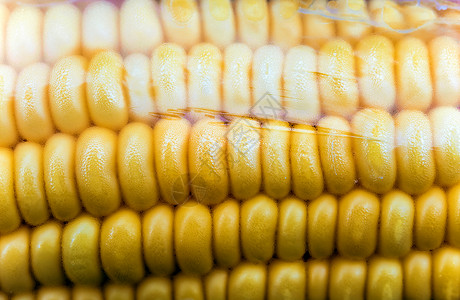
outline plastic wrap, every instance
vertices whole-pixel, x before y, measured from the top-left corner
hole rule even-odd
[[[460,3],[453,1],[383,1],[207,0],[43,1],[26,0],[0,2],[0,236],[0,287],[6,296],[30,292],[39,299],[54,296],[64,299],[86,297],[118,299],[263,299],[326,299],[357,298],[460,299],[460,110]]]

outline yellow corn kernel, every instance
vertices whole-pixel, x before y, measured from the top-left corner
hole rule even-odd
[[[388,191],[394,186],[397,170],[395,152],[394,147],[395,131],[394,121],[388,113],[384,111],[373,109],[364,109],[354,115],[351,124],[353,135],[353,148],[357,171],[360,182],[364,187],[373,192],[378,193],[383,193]]]
[[[215,269],[208,274],[204,279],[205,299],[223,300],[227,299],[227,293],[228,271],[220,269]]]
[[[293,126],[291,133],[290,144],[290,158],[292,182],[292,192],[298,197],[305,200],[311,200],[315,199],[323,192],[324,186],[323,172],[322,172],[318,146],[318,140],[315,128],[308,125],[297,124]]]
[[[438,107],[430,111],[429,115],[431,122],[433,140],[434,156],[436,164],[436,181],[439,185],[449,187],[459,182],[460,182],[460,111],[453,107]]]
[[[261,300],[265,299],[266,293],[266,287],[267,273],[266,266],[261,264],[242,263],[232,270],[230,273],[228,285],[228,300]]]
[[[155,275],[165,276],[172,274],[175,268],[173,238],[174,212],[171,206],[158,204],[146,212],[143,217],[142,224],[143,250],[145,262],[151,273]]]
[[[92,57],[100,51],[107,50],[117,51],[119,47],[119,28],[118,19],[119,19],[117,7],[112,3],[108,1],[95,1],[88,4],[83,11],[82,20],[82,48],[83,54],[87,57]]]
[[[31,265],[34,276],[42,285],[62,285],[65,281],[62,263],[61,246],[62,226],[59,222],[51,221],[43,225],[34,228],[31,235],[30,245]]]
[[[17,6],[10,14],[7,23],[5,37],[6,59],[9,65],[17,69],[21,69],[40,60],[42,56],[42,33],[43,13],[37,6]]]
[[[78,217],[66,225],[63,230],[62,239],[62,260],[66,276],[75,284],[90,285],[95,286],[100,284],[102,280],[102,274],[99,250],[100,225],[98,220],[85,214]],[[85,299],[86,292],[82,291],[82,296],[78,297],[74,295],[74,299],[80,298]]]
[[[338,211],[338,202],[335,197],[327,194],[324,194],[309,203],[308,208],[307,241],[309,253],[314,258],[327,258],[333,253],[334,249]]]
[[[366,299],[385,299],[392,300],[403,299],[403,271],[401,263],[396,259],[380,257],[372,257],[369,262],[366,293]]]
[[[356,300],[365,299],[365,290],[367,271],[366,261],[360,260],[350,260],[340,257],[338,257],[332,260],[330,268],[329,289],[329,298],[332,300],[340,299],[345,300]]]
[[[174,223],[174,243],[176,259],[181,270],[186,273],[197,274],[204,274],[210,271],[213,265],[212,244],[212,218],[209,208],[195,201],[190,201],[176,208]]]
[[[164,38],[159,16],[157,14],[158,8],[156,2],[143,0],[125,0],[120,9],[120,39],[122,52],[127,54],[138,53],[142,53],[146,55],[150,55],[154,48],[162,43]]]
[[[241,255],[240,246],[240,208],[237,202],[229,199],[218,205],[214,208],[212,213],[213,223],[212,227],[213,233],[213,251],[217,265],[227,268],[236,266],[240,260]]]
[[[406,27],[412,29],[416,29],[410,35],[422,39],[429,40],[433,37],[436,27],[435,20],[437,17],[436,13],[429,7],[419,4],[411,5],[402,6],[402,11],[403,11],[406,23]]]
[[[315,122],[319,119],[321,109],[320,104],[319,93],[317,83],[317,56],[314,49],[306,46],[297,46],[288,50],[285,59],[283,70],[283,90],[284,94],[283,105],[286,111],[286,119],[291,122],[304,123],[310,124]],[[282,2],[287,0],[278,0]]]
[[[364,37],[372,33],[372,27],[366,22],[359,21],[368,19],[365,0],[338,0],[337,3],[339,13],[343,15],[348,17],[349,20],[337,20],[336,23],[337,31],[337,35],[348,42],[353,45]]]
[[[87,66],[87,62],[86,58],[79,56],[70,56],[61,59],[53,66],[50,77],[49,88],[49,99],[50,111],[55,125],[58,130],[64,133],[73,134],[79,134],[90,125],[85,86]]]
[[[109,278],[115,282],[127,284],[137,283],[144,277],[144,266],[142,254],[141,220],[139,214],[127,209],[120,209],[103,221],[101,228],[100,250],[102,265]]]
[[[203,117],[198,111],[202,109],[214,112],[221,111],[221,91],[222,57],[221,53],[217,47],[213,45],[205,43],[194,45],[191,49],[189,50],[187,64],[188,76],[187,80],[188,84],[187,88],[188,92],[187,98],[189,107],[192,111],[192,118]]]
[[[395,45],[395,58],[397,93],[397,105],[400,110],[407,109],[426,111],[431,106],[433,93],[432,86],[428,47],[419,39],[411,37],[404,38]]]
[[[228,112],[229,114],[242,116],[247,114],[250,110],[253,104],[251,93],[251,87],[252,85],[250,80],[253,55],[252,50],[245,44],[239,43],[235,43],[226,47],[223,54],[223,58],[224,62],[222,80],[222,94],[223,100],[222,107],[223,111]]]
[[[43,172],[43,147],[38,144],[29,142],[19,144],[15,149],[14,154],[14,172],[15,180],[14,184],[17,203],[23,219],[28,223],[34,226],[42,224],[49,218],[48,205],[46,200],[44,179]]]
[[[76,55],[81,53],[81,12],[77,7],[69,3],[60,3],[49,7],[46,12],[43,19],[43,52],[44,60],[48,63],[54,63],[59,59],[69,55]]]
[[[318,49],[326,42],[332,39],[336,36],[336,26],[335,22],[333,18],[329,18],[318,14],[309,14],[305,13],[302,17],[303,29],[303,40],[305,44],[313,48]],[[316,9],[320,11],[326,9],[327,0],[316,0],[310,3],[312,4],[312,9]]]
[[[401,257],[406,255],[411,249],[413,242],[413,229],[415,210],[412,198],[408,195],[398,190],[394,190],[384,195],[381,204],[381,208],[379,230],[379,253],[385,257]]]
[[[377,0],[373,0],[370,4],[371,17],[377,25],[375,28],[375,33],[381,34],[393,40],[399,40],[403,35],[400,31],[406,29],[406,23],[404,14],[402,8],[393,1]]]
[[[357,74],[360,92],[360,104],[365,107],[378,108],[389,111],[395,106],[396,96],[396,90],[394,68],[394,47],[391,41],[387,37],[376,35],[371,35],[359,41],[355,50]]]
[[[341,117],[329,116],[321,119],[318,124],[318,141],[323,174],[325,179],[325,183],[329,192],[340,195],[346,193],[352,189],[355,183],[356,174],[352,150],[352,141],[351,130],[348,122]]]
[[[118,185],[116,165],[116,155],[117,137],[115,133],[105,128],[91,127],[83,132],[78,138],[76,146],[76,175],[80,196],[83,204],[87,211],[95,216],[107,216],[116,210],[119,206],[121,201],[121,197]]]
[[[187,107],[187,97],[185,71],[187,57],[184,49],[176,44],[166,43],[156,47],[152,54],[151,63],[152,78],[154,95],[156,99],[156,103],[159,113],[167,114],[170,110],[172,114],[175,110],[185,110]]]
[[[284,299],[289,300],[302,299],[305,297],[306,287],[306,276],[305,265],[303,261],[286,262],[282,261],[276,261],[271,263],[268,269],[268,279],[267,283],[268,289],[267,294],[267,299],[271,300]]]
[[[30,253],[29,246],[30,236],[28,227],[22,227],[19,229],[1,237],[0,242],[0,285],[3,291],[16,294],[30,291],[34,288],[35,283],[29,268]]]
[[[254,51],[252,70],[252,96],[254,103],[251,109],[251,113],[262,119],[280,119],[284,113],[280,108],[282,105],[282,99],[283,95],[282,90],[282,82],[284,54],[278,46],[272,45],[265,45]],[[241,0],[244,1],[260,1],[258,0]]]
[[[246,44],[253,49],[260,47],[267,44],[269,39],[269,13],[267,0],[237,0],[235,3],[235,9],[237,24],[238,36],[241,42]]]
[[[323,260],[309,259],[306,264],[306,275],[307,285],[306,292],[308,299],[315,300],[326,300],[328,293],[329,267],[329,263],[327,260]]]
[[[433,293],[434,299],[456,299],[460,297],[460,250],[455,248],[448,247],[444,247],[433,252]]]
[[[112,283],[111,284],[107,284],[104,288],[104,298],[107,300],[132,300],[136,299],[134,290],[133,286],[129,285],[116,284]]]
[[[190,188],[189,183],[195,182],[188,177],[197,175],[195,174],[189,174],[188,163],[189,137],[191,126],[189,122],[185,119],[161,119],[156,125],[154,129],[154,149],[156,173],[157,178],[162,200],[170,204],[182,204],[188,199],[190,192]]]
[[[204,41],[212,44],[220,48],[223,48],[234,42],[236,35],[236,31],[234,11],[230,0],[204,0],[200,1],[201,7],[201,14],[203,30],[203,37]]]
[[[276,0],[269,3],[270,23],[270,36],[273,43],[285,50],[291,47],[301,44],[302,38],[302,24],[301,15],[298,11],[299,5],[299,0]]]
[[[174,299],[179,300],[187,300],[191,299],[196,300],[204,300],[204,296],[203,287],[202,281],[200,277],[192,275],[179,274],[174,277]]]
[[[353,191],[346,195],[340,200],[339,205],[337,227],[337,246],[339,253],[345,257],[352,258],[368,258],[375,250],[377,241],[377,237],[380,208],[380,201],[375,195],[363,190],[358,190]]]
[[[404,283],[404,299],[413,300],[419,299],[422,300],[427,300],[432,299],[431,294],[432,287],[431,283],[432,281],[432,260],[430,252],[412,251],[403,259],[403,269],[404,273],[403,277]]]
[[[130,208],[139,211],[145,210],[155,205],[159,198],[159,193],[155,174],[154,157],[154,142],[153,131],[149,126],[142,123],[130,123],[122,129],[119,135],[117,151],[118,161],[118,177],[124,201]]]
[[[446,239],[449,244],[455,247],[460,247],[460,184],[457,184],[448,190],[447,197],[447,224]]]
[[[375,27],[375,31],[380,30],[381,31],[384,24],[386,23],[383,17],[387,15],[391,17],[395,16],[394,12],[399,12],[401,16],[397,19],[401,19],[404,21],[402,11],[400,11],[400,6],[396,3],[392,1],[382,0],[371,0],[369,3],[369,9],[372,13],[372,18],[378,23]],[[388,7],[392,9],[388,10],[389,14],[385,14]],[[404,27],[404,22],[399,22],[401,24],[403,24],[400,28]],[[393,32],[395,35],[400,32]],[[389,27],[395,29],[395,27]],[[390,25],[390,23],[387,24]]]
[[[172,300],[172,284],[170,278],[156,277],[149,277],[141,282],[138,287],[136,297],[140,300],[148,300],[152,299],[165,300]]]
[[[319,84],[322,109],[327,114],[342,116],[347,118],[354,114],[358,107],[359,97],[358,86],[355,74],[355,61],[351,45],[344,41],[339,39],[329,41],[324,44],[319,51],[318,67],[319,75]]]
[[[275,243],[275,236],[278,218],[278,208],[274,200],[264,195],[258,195],[251,199],[247,200],[242,204],[240,213],[241,217],[240,221],[241,243],[243,253],[246,259],[252,262],[266,262],[271,259],[274,253]]]
[[[71,298],[71,294],[69,289],[65,287],[43,287],[38,290],[38,292],[36,298],[38,300],[70,300]]]
[[[238,199],[247,199],[256,195],[260,190],[262,179],[261,154],[261,135],[260,124],[255,120],[244,118],[235,118],[228,126],[226,131],[227,147],[227,151],[228,171],[232,195]]]
[[[18,228],[21,222],[21,217],[15,200],[14,181],[15,180],[14,173],[14,152],[10,149],[0,148],[0,209],[2,216],[0,219],[0,233],[3,234],[10,232]]]
[[[444,240],[446,228],[447,208],[447,201],[445,193],[443,190],[437,187],[432,187],[425,193],[417,197],[415,201],[415,212],[414,235],[414,241],[417,248],[421,250],[433,250],[438,248]]]
[[[108,52],[101,52],[92,58],[88,67],[87,78],[87,86],[88,106],[91,119],[95,125],[114,130],[119,130],[128,123],[128,108],[122,87],[123,75],[123,61],[120,55],[114,52],[106,51]]]
[[[63,221],[68,221],[76,217],[81,212],[81,205],[75,180],[76,176],[75,171],[75,155],[76,141],[74,137],[66,134],[59,133],[52,136],[46,143],[43,152],[44,177],[47,200],[53,215],[56,219]]]
[[[102,290],[100,288],[94,287],[83,286],[85,285],[81,286],[77,286],[73,288],[72,297],[72,299],[77,300],[100,300],[104,299],[102,294]]]
[[[3,132],[0,136],[0,147],[11,147],[15,145],[18,139],[18,133],[16,128],[17,124],[15,120],[15,104],[13,98],[13,94],[16,81],[16,72],[12,67],[4,65],[0,65],[0,132]],[[1,8],[0,13],[1,15]]]
[[[446,105],[455,106],[459,104],[460,100],[460,51],[458,45],[458,41],[450,37],[445,36],[441,36],[432,40],[428,45],[429,49],[434,91],[434,104],[439,106]]]
[[[276,249],[277,257],[283,260],[292,261],[301,259],[306,252],[307,232],[307,206],[304,201],[301,200],[294,197],[288,197],[279,203],[279,216],[276,243]]]
[[[160,8],[164,33],[166,40],[173,43],[177,43],[188,50],[194,45],[198,43],[201,39],[201,26],[199,8],[196,0],[160,0]]]
[[[396,149],[398,186],[407,193],[412,194],[420,194],[428,190],[434,181],[436,171],[432,145],[432,136],[430,123],[428,119],[422,112],[407,110],[400,111],[395,119],[396,137]]]
[[[197,201],[205,205],[212,205],[220,203],[226,198],[229,190],[226,155],[227,142],[225,137],[226,133],[226,128],[223,122],[216,120],[206,118],[199,121],[191,128],[188,153],[190,176],[194,176],[192,180],[196,180],[191,186],[191,191]]]
[[[156,106],[153,98],[153,94],[151,86],[152,82],[151,61],[146,55],[135,53],[124,58],[124,80],[126,88],[125,89],[129,105],[129,119],[133,121],[146,123],[152,125],[157,119],[154,114],[156,111]]]
[[[47,140],[54,132],[54,126],[51,117],[48,105],[48,83],[50,70],[48,66],[42,63],[37,63],[25,67],[18,75],[15,93],[15,115],[18,131],[23,138],[29,141],[41,143]]]
[[[290,133],[291,129],[288,123],[280,121],[271,120],[266,122],[262,125],[261,132],[262,177],[263,179],[264,192],[269,196],[276,199],[280,199],[287,196],[291,188],[291,177],[289,156],[290,144]]]
[[[17,294],[11,297],[11,300],[35,300],[35,293],[31,292],[27,292],[29,293],[23,293]]]

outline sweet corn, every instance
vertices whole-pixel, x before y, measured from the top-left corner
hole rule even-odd
[[[380,1],[316,1],[311,5],[294,1],[237,0],[169,1],[125,0],[120,8],[107,1],[95,1],[85,5],[57,4],[47,8],[0,3],[0,63],[0,71],[0,298],[25,299],[299,299],[396,299],[460,299],[459,205],[460,119],[460,63],[454,10],[439,15],[431,7]],[[303,9],[327,12],[301,14]]]
[[[33,277],[30,270],[29,263],[30,251],[29,247],[30,239],[30,230],[25,227],[21,227],[21,228],[10,234],[3,236],[0,240],[0,285],[3,291],[16,294],[32,290],[35,285]]]
[[[341,199],[339,206],[337,234],[337,244],[339,253],[343,256],[349,258],[355,258],[368,257],[375,251],[377,236],[377,231],[380,207],[379,199],[373,195],[361,190],[355,190],[350,193]]]
[[[175,269],[174,244],[173,230],[174,226],[174,212],[172,206],[162,205],[158,205],[145,213],[143,217],[142,229],[144,261],[152,274],[163,276],[172,274]]]
[[[218,265],[226,268],[233,267],[239,263],[241,255],[240,250],[240,208],[238,204],[235,200],[229,199],[216,207],[213,211],[213,251],[215,254],[215,259]]]
[[[227,270],[221,269],[213,269],[204,279],[204,287],[205,299],[225,300],[227,295],[227,290],[228,274]]]
[[[59,222],[51,221],[41,226],[37,227],[33,231],[30,238],[30,262],[34,276],[38,282],[44,285],[62,285],[65,280],[62,264],[61,240],[62,238],[62,226]]]
[[[349,300],[354,299],[364,299],[367,273],[367,268],[366,261],[358,260],[351,260],[340,257],[337,257],[332,260],[330,265],[329,290],[329,297],[331,300],[336,299],[345,299]]]
[[[403,262],[404,278],[405,282],[404,287],[404,294],[407,299],[432,299],[432,289],[431,285],[432,279],[432,263],[431,254],[428,252],[416,251],[412,251],[404,258]]]
[[[116,282],[129,283],[139,282],[144,275],[144,265],[142,255],[141,223],[140,216],[132,211],[121,209],[106,219],[101,226],[100,251],[100,255],[103,268],[110,279]]]
[[[82,215],[69,223],[63,230],[62,237],[62,261],[66,276],[75,284],[90,285],[96,285],[101,283],[102,279],[102,272],[99,252],[100,242],[100,224],[98,220],[87,215]]]

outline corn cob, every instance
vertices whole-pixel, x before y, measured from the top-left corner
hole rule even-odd
[[[55,287],[43,287],[38,290],[36,299],[105,299],[109,300],[122,299],[248,299],[310,299],[384,299],[395,299],[455,299],[459,294],[460,275],[458,269],[460,261],[460,253],[457,248],[443,247],[434,252],[412,251],[401,260],[374,256],[368,261],[343,259],[339,256],[326,260],[291,261],[275,260],[266,265],[243,262],[230,271],[223,269],[213,269],[207,276],[196,276],[178,272],[173,278],[149,276],[136,286],[110,282],[106,283],[102,289],[78,285],[72,288],[59,286]],[[22,294],[23,298],[30,294]]]
[[[72,4],[59,5],[46,10],[0,6],[0,28],[6,28],[6,54],[9,63],[20,70],[17,88],[14,68],[4,66],[4,103],[0,102],[1,129],[6,128],[5,137],[0,149],[0,187],[4,186],[4,235],[0,237],[0,287],[15,299],[84,298],[131,299],[135,298],[218,299],[299,299],[306,295],[332,299],[359,298],[458,299],[458,249],[440,246],[445,241],[458,248],[458,233],[458,109],[443,107],[432,110],[428,118],[422,113],[435,106],[458,106],[458,44],[448,36],[435,38],[439,20],[448,20],[454,28],[455,11],[448,11],[439,19],[432,8],[372,1],[368,11],[364,2],[336,3],[339,13],[345,16],[350,8],[364,17],[396,27],[422,28],[405,35],[382,27],[373,28],[365,21],[335,20],[311,14],[299,15],[298,3],[286,1],[237,1],[234,14],[230,2],[202,1],[200,9],[194,1],[161,2],[158,17],[155,2],[126,0],[120,11],[109,2],[95,2],[86,7],[83,14]],[[192,109],[191,120],[202,119],[201,110],[247,116],[253,103],[267,92],[279,100],[288,114],[281,119],[298,123],[318,124],[314,127],[275,120],[245,120],[245,128],[256,128],[241,141],[236,126],[242,120],[231,116],[229,124],[204,119],[192,126],[185,120],[162,120],[152,129],[138,121],[154,124],[157,117]],[[14,294],[32,290],[36,283],[61,286],[67,280],[81,284],[101,284],[106,276],[116,284],[107,284],[104,291],[88,288],[43,287],[35,294]],[[65,226],[53,220],[42,225],[49,217],[48,204],[54,217],[68,222],[81,213],[80,197],[85,209],[94,216],[108,216],[101,222],[85,213]],[[171,279],[153,277],[140,284],[137,293],[134,285],[148,273],[168,277],[178,268],[182,271]],[[395,104],[400,111],[394,120],[382,110],[357,111],[359,106],[377,108],[391,112]],[[151,60],[141,53],[122,57],[102,49],[120,50],[125,54],[155,50]],[[301,34],[311,31],[310,22],[320,24],[315,34],[308,32],[306,44],[321,51],[302,46]],[[329,258],[336,248],[339,256],[329,261],[314,259],[299,261],[306,253],[315,258]],[[383,195],[381,203],[378,196],[354,187],[357,177],[363,187]],[[165,145],[172,140],[176,144],[163,151],[152,144],[159,139]],[[435,250],[433,260],[428,252],[409,251],[413,244],[419,250]],[[14,37],[29,28],[32,39]],[[63,56],[82,53],[92,61],[75,56],[57,61]],[[53,68],[37,62],[42,60],[59,63]],[[323,192],[324,184],[329,192],[344,197],[340,200]],[[232,196],[246,201],[225,200],[230,189]],[[36,228],[18,227],[22,219]],[[415,205],[410,195],[392,189],[394,184],[414,197]],[[253,137],[259,143],[255,150],[248,143]],[[156,47],[164,40],[179,44]],[[132,22],[132,16],[141,14],[142,22]],[[257,73],[249,73],[271,67],[269,74]],[[155,102],[150,93],[151,77],[155,91]],[[160,198],[179,207],[157,203]],[[264,265],[275,255],[281,260]],[[30,15],[31,25],[19,19]],[[343,39],[326,42],[328,35]],[[186,201],[190,191],[197,201]],[[174,70],[168,74],[157,72],[166,68]],[[447,193],[432,182],[451,189]],[[385,36],[368,36],[374,30]],[[249,44],[232,44],[236,38]],[[261,187],[269,196],[257,194]],[[61,107],[64,94],[68,107]],[[204,168],[211,168],[212,173],[203,174]],[[214,265],[233,270],[212,269]],[[171,163],[170,155],[181,158]],[[119,208],[122,200],[129,208]],[[142,219],[137,212],[147,210]],[[197,44],[203,40],[215,45]],[[288,99],[301,99],[300,105]],[[17,145],[19,138],[29,140]],[[222,69],[221,64],[236,66]],[[457,36],[455,31],[442,34]],[[299,199],[287,195],[292,191]],[[369,257],[377,251],[381,256]]]
[[[181,47],[171,44],[165,44],[155,48],[150,63],[144,55],[136,54],[127,57],[124,62],[119,54],[112,52],[103,52],[91,59],[88,66],[84,57],[73,56],[62,59],[51,69],[42,63],[32,64],[20,72],[16,79],[16,72],[8,66],[0,66],[0,78],[2,82],[0,112],[2,119],[0,127],[7,134],[0,136],[0,146],[13,146],[20,137],[29,141],[44,143],[56,129],[65,133],[79,134],[92,123],[96,125],[119,131],[129,120],[153,123],[156,115],[180,114],[192,109],[192,119],[202,118],[203,110],[214,114],[222,112],[231,115],[254,115],[266,118],[276,118],[298,123],[315,124],[322,115],[335,115],[351,118],[359,107],[377,108],[390,111],[394,108],[426,111],[429,107],[458,105],[460,97],[460,58],[456,41],[446,37],[435,38],[430,44],[431,54],[419,39],[409,38],[401,40],[394,51],[389,41],[381,36],[372,36],[359,42],[357,46],[356,72],[352,48],[347,42],[337,40],[326,43],[317,56],[311,48],[300,46],[290,49],[285,56],[276,46],[264,46],[253,52],[241,43],[228,46],[222,55],[216,47],[209,44],[200,44],[193,47],[187,56]],[[274,113],[262,111],[265,104],[273,106],[279,111]],[[430,71],[429,56],[431,61],[432,77]],[[155,97],[152,97],[151,80]],[[393,63],[397,69],[393,73]],[[190,73],[186,79],[186,69]]]
[[[264,0],[238,0],[233,6],[230,0],[221,1],[207,0],[198,2],[194,0],[180,1],[163,0],[156,2],[144,0],[125,0],[119,8],[108,1],[95,1],[77,6],[67,3],[57,4],[45,9],[23,5],[3,5],[0,9],[0,31],[5,32],[0,38],[0,62],[6,57],[9,64],[19,68],[41,60],[53,63],[63,56],[75,54],[93,55],[101,49],[119,51],[128,54],[139,52],[149,55],[154,48],[163,42],[171,42],[179,44],[187,49],[200,42],[209,42],[222,49],[236,41],[242,42],[254,49],[270,43],[277,45],[284,49],[303,44],[318,48],[326,41],[338,37],[348,41],[353,44],[374,31],[395,40],[405,35],[409,35],[429,40],[441,32],[458,38],[458,11],[450,9],[445,12],[437,12],[429,5],[411,3],[400,5],[390,1],[375,0],[368,3],[362,0],[352,1],[341,0],[335,1],[316,0],[316,1],[275,0],[268,3]]]

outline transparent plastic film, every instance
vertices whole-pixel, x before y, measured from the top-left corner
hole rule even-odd
[[[313,0],[74,0],[0,0],[0,299],[262,299],[460,299],[460,5],[459,1]]]

